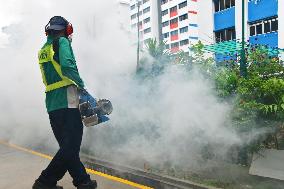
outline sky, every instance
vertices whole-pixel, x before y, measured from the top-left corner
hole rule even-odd
[[[3,29],[13,23],[15,23],[19,20],[19,16],[20,16],[17,11],[16,0],[7,1],[5,0],[0,0],[0,38],[0,48],[3,47],[8,44],[9,35],[3,32]]]

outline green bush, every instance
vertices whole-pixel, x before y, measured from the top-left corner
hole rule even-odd
[[[235,105],[230,115],[233,121],[233,128],[242,136],[254,135],[254,132],[258,129],[262,129],[263,132],[253,139],[249,141],[243,146],[239,150],[242,161],[248,157],[248,154],[259,150],[262,148],[279,148],[279,142],[284,144],[284,128],[284,70],[283,63],[278,58],[269,54],[269,49],[263,46],[253,47],[247,50],[247,77],[245,78],[240,76],[240,72],[239,59],[233,60],[229,62],[223,62],[215,63],[214,59],[206,57],[203,50],[204,45],[200,42],[190,48],[190,55],[183,52],[173,54],[166,50],[164,42],[159,43],[155,40],[149,40],[147,46],[146,50],[155,60],[150,70],[148,69],[147,75],[152,77],[161,74],[163,69],[170,64],[181,64],[190,71],[195,67],[199,68],[202,73],[209,79],[215,83],[214,88],[220,100],[227,100]],[[147,73],[141,67],[141,72]],[[280,141],[281,137],[283,141]]]

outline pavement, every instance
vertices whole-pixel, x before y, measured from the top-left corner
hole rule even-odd
[[[265,149],[253,155],[253,159],[249,172],[251,175],[255,175],[259,176],[272,178],[284,181],[284,162],[283,164],[284,158],[284,150],[266,149]]]
[[[14,145],[5,143],[0,141],[0,189],[31,189],[35,179],[39,176],[42,170],[47,166],[50,161],[51,157],[37,152]],[[88,173],[91,175],[92,179],[97,180],[98,185],[98,189],[135,189],[139,188],[144,189],[149,189],[151,188],[119,178],[108,175],[93,170],[87,169]],[[58,184],[64,187],[64,189],[76,189],[72,184],[72,179],[68,173],[64,177]]]

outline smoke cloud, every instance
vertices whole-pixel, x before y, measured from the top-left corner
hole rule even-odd
[[[110,99],[114,107],[114,111],[109,122],[92,128],[85,128],[84,149],[100,158],[127,163],[145,161],[155,164],[169,162],[194,168],[201,166],[202,150],[205,146],[211,145],[214,154],[221,157],[226,155],[227,151],[231,146],[241,143],[240,139],[230,128],[231,122],[227,116],[231,109],[229,104],[219,102],[212,89],[213,84],[207,80],[196,70],[189,74],[182,67],[174,66],[169,67],[163,74],[152,81],[141,82],[134,77],[136,65],[135,57],[136,49],[132,40],[133,36],[122,26],[119,20],[118,3],[114,0],[103,1],[99,0],[85,0],[84,3],[64,0],[60,1],[52,0],[43,2],[36,0],[27,0],[23,2],[7,0],[0,0],[1,7],[0,62],[2,68],[0,72],[1,88],[0,102],[2,109],[0,113],[0,137],[11,141],[32,147],[47,147],[53,149],[57,146],[50,127],[44,103],[44,89],[37,60],[37,52],[45,41],[44,26],[53,15],[61,15],[68,19],[74,26],[73,46],[80,73],[90,92],[97,97]],[[8,6],[10,11],[3,12]]]

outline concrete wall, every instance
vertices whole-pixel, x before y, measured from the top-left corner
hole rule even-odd
[[[130,24],[128,23],[130,23],[129,8],[130,6],[128,2],[121,0],[119,1],[118,2],[118,6],[117,10],[119,17],[118,19],[121,26],[123,30],[128,31],[126,32],[130,32],[131,28]]]
[[[278,46],[279,48],[284,49],[284,0],[278,0],[278,20],[279,24],[278,25],[279,29],[278,32]],[[282,53],[280,57],[284,62],[284,53]]]
[[[160,2],[158,1],[152,0],[151,3],[151,10],[152,8],[151,14],[152,22],[151,20],[152,27],[151,25],[152,30],[152,34],[153,38],[156,38],[159,42],[162,38],[161,37],[161,25],[160,27],[161,21],[160,22],[161,18],[161,11]]]
[[[139,29],[140,33],[140,41],[142,45],[143,49],[144,48],[146,47],[144,42],[148,39],[152,38],[155,39],[159,40],[161,36],[160,32],[159,21],[159,5],[158,7],[159,2],[156,0],[150,0],[143,4],[143,0],[139,0],[140,1],[142,2],[140,6],[140,11],[142,11],[142,16],[141,14],[139,20],[142,21],[142,25]],[[138,9],[136,5],[134,10],[130,10],[130,15],[128,16],[138,13]],[[131,33],[132,31],[133,35],[137,36],[137,27],[132,27],[131,28]],[[135,19],[131,19],[130,24],[132,26],[133,24],[137,24],[138,20],[137,16]],[[138,0],[132,0],[130,0],[130,6],[131,6],[135,4],[137,5]],[[143,13],[143,9],[150,7],[150,11],[148,12]],[[148,29],[146,28],[151,28],[151,32],[147,33],[144,33],[145,29]],[[144,19],[149,18],[150,16],[150,22],[146,23],[143,22]],[[133,40],[136,41],[137,39]]]
[[[241,40],[242,38],[242,1],[240,0],[236,0],[235,13],[235,22],[236,34],[236,38],[237,40]],[[245,36],[247,41],[249,36],[248,33],[248,23],[247,25],[248,17],[248,0],[245,0],[245,31]]]
[[[198,16],[198,22],[197,22],[199,27],[198,29],[198,33],[199,39],[202,43],[207,44],[212,44],[215,42],[214,37],[214,32],[213,34],[214,26],[214,20],[213,15],[212,17],[214,11],[213,10],[214,6],[212,0],[200,0],[198,6],[199,13]]]

